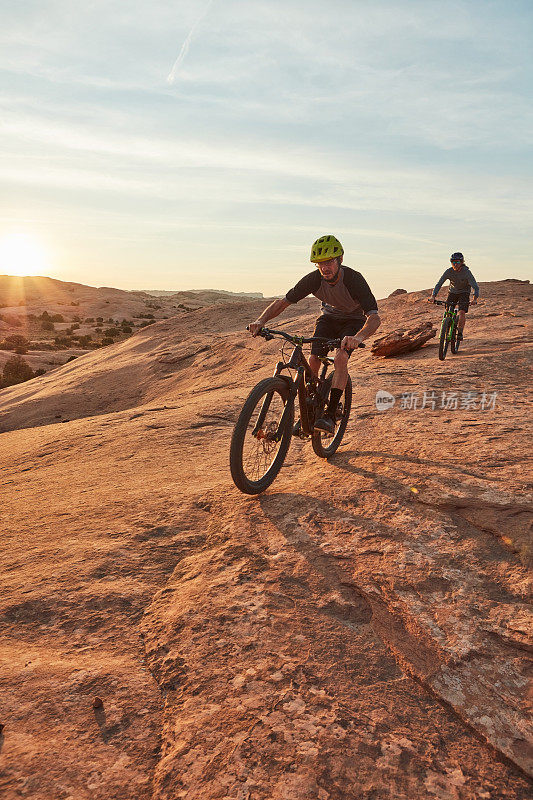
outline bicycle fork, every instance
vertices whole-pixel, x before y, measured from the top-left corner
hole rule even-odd
[[[296,390],[291,381],[286,380],[287,386],[289,390],[289,396],[284,405],[284,410],[281,416],[277,427],[276,432],[273,436],[269,437],[271,441],[279,442],[281,440],[290,411],[291,404],[293,403],[296,395]],[[256,437],[262,428],[271,404],[274,392],[270,392],[265,398],[262,404],[260,412],[252,433],[252,436]],[[279,362],[274,373],[275,378],[279,376],[282,368],[285,366],[283,362]]]

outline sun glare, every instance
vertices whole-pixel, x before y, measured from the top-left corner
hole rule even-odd
[[[35,237],[24,233],[13,233],[4,235],[0,240],[0,274],[4,274],[16,276],[33,276],[46,274],[49,268],[47,256],[43,247]]]

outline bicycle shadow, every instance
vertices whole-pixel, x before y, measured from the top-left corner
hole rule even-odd
[[[331,502],[295,493],[278,492],[270,494],[263,494],[258,498],[263,513],[293,549],[305,558],[319,576],[326,581],[329,590],[334,586],[346,602],[351,601],[354,590],[358,595],[363,596],[359,589],[354,584],[351,570],[342,566],[339,562],[339,554],[328,554],[314,538],[324,532],[323,527],[338,522],[347,528],[343,533],[362,533],[362,539],[397,539],[399,535],[396,529],[373,518],[369,518]],[[351,557],[345,559],[352,563]]]
[[[328,462],[337,467],[345,468],[345,460],[357,456],[382,458],[416,465],[420,465],[441,468],[446,468],[465,475],[479,479],[486,479],[486,473],[479,473],[459,467],[456,462],[434,461],[393,453],[381,451],[373,451],[343,450]],[[352,468],[346,471],[354,471]]]

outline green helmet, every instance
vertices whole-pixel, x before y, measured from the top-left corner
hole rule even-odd
[[[342,257],[344,253],[343,247],[338,239],[332,235],[324,235],[317,239],[312,245],[310,261],[313,262],[318,263],[329,260],[336,257]]]

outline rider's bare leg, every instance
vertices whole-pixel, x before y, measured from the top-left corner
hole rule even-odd
[[[464,310],[459,310],[458,315],[458,333],[462,333],[465,323],[466,318],[466,314]]]
[[[321,359],[312,353],[309,358],[309,365],[312,371],[316,378],[318,378],[320,368],[322,364]]]
[[[335,370],[332,381],[332,388],[337,388],[343,390],[345,389],[348,378],[348,366],[349,354],[344,350],[338,349],[335,356],[334,365]]]

